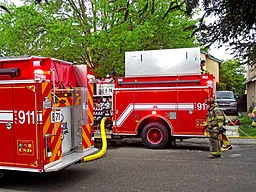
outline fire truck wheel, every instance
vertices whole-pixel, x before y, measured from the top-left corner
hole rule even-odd
[[[145,126],[142,131],[141,136],[143,144],[148,148],[155,149],[161,149],[166,147],[169,141],[170,136],[169,135],[167,128],[161,123],[157,122],[152,122],[154,123],[150,123]]]

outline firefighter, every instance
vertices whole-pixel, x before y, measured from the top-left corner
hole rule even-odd
[[[205,60],[201,60],[200,69],[201,74],[205,74],[206,72],[205,68],[206,62]]]
[[[252,104],[249,109],[249,113],[248,116],[252,118],[252,121],[250,126],[248,127],[253,128],[255,128],[256,126],[256,107],[254,102],[252,102]]]
[[[215,102],[214,98],[208,98],[206,101],[207,106],[208,104],[207,123],[209,135],[210,149],[211,154],[207,157],[212,158],[217,158],[221,157],[221,150],[219,138],[220,133],[221,129],[223,126],[225,119],[221,110],[219,107],[215,106]]]
[[[255,128],[256,126],[256,108],[255,106],[252,112],[252,122],[250,128]]]

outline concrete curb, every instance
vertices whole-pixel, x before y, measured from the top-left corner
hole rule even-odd
[[[240,138],[230,138],[230,142],[233,146],[233,144],[236,145],[236,144],[239,145],[255,145],[256,147],[256,139],[252,139],[248,138],[250,139]]]
[[[229,136],[229,138],[233,138],[242,139],[256,139],[256,136],[241,136],[235,137]]]
[[[232,146],[233,145],[247,145],[256,146],[256,139],[252,139],[240,138],[229,138],[229,140]],[[184,143],[182,142],[187,143],[198,143],[196,144],[204,143],[208,143],[209,141],[209,139],[207,138],[202,139],[200,138],[190,138],[192,139],[187,139],[181,142]]]

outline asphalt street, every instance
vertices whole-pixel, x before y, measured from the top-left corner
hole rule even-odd
[[[86,163],[74,165],[58,172],[43,174],[37,174],[17,172],[9,172],[4,178],[0,179],[0,191],[8,192],[39,191],[67,192],[74,191],[105,192],[156,192],[192,192],[207,192],[211,191],[218,192],[249,192],[256,191],[255,181],[256,177],[255,166],[256,168],[256,142],[244,139],[232,139],[233,149],[223,153],[222,157],[218,159],[208,159],[209,148],[207,139],[189,139],[182,142],[177,141],[177,145],[174,149],[154,150],[147,149],[138,142],[134,141],[124,141],[108,148],[107,153],[101,159]]]

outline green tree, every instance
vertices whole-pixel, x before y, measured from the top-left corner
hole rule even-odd
[[[191,38],[192,30],[191,26],[195,25],[196,21],[187,16],[182,9],[183,4],[179,1],[171,2],[167,0],[151,0],[134,1],[120,0],[114,1],[102,0],[80,1],[66,0],[60,1],[54,0],[38,5],[31,1],[27,0],[25,5],[18,8],[14,6],[8,7],[12,14],[7,14],[1,15],[0,32],[1,39],[0,46],[0,53],[2,56],[33,55],[38,55],[58,58],[79,63],[85,63],[100,76],[110,73],[117,75],[124,75],[124,54],[126,51],[189,47],[195,46],[194,42],[195,38]]]
[[[256,65],[256,40],[255,36],[256,28],[255,29],[256,21],[256,0],[247,0],[243,1],[239,0],[188,0],[178,1],[172,0],[167,2],[166,3],[170,6],[164,11],[164,15],[168,15],[171,10],[180,10],[190,16],[194,13],[200,4],[204,13],[197,28],[193,34],[199,31],[201,39],[208,48],[213,44],[216,43],[220,46],[224,43],[230,44],[230,48],[236,56],[241,58],[242,63],[249,62],[250,65]],[[125,1],[126,7],[121,8],[125,13],[124,18],[127,18],[129,11],[130,4],[135,4],[139,9],[139,16],[148,15],[149,12],[154,12],[157,8],[158,0],[145,0],[138,3],[135,1]],[[67,0],[75,6],[82,3],[75,1]],[[40,3],[43,0],[35,0],[34,2]],[[101,1],[91,0],[95,3]],[[108,1],[110,5],[113,1]],[[121,0],[117,1],[121,3]]]
[[[19,7],[12,6],[8,7],[12,14],[5,14],[1,16],[0,31],[1,40],[0,43],[0,56],[13,56],[36,55],[51,57],[55,57],[59,59],[64,59],[70,61],[75,61],[81,53],[81,48],[77,42],[79,42],[82,36],[80,31],[82,30],[76,25],[76,19],[70,15],[66,16],[66,9],[68,12],[68,8],[64,7],[61,2],[56,1],[52,6],[42,5],[42,7],[37,7],[33,4],[31,4]]]
[[[239,60],[233,59],[235,60],[228,60],[224,62],[221,64],[220,73],[220,82],[225,85],[221,85],[217,88],[220,90],[231,90],[235,92],[237,94],[244,94],[246,86],[242,84],[244,83],[246,79],[245,75],[246,71],[246,69],[241,65]]]
[[[226,84],[221,82],[217,82],[216,85],[216,89],[219,90],[227,90],[226,85]]]
[[[3,10],[9,13],[11,12],[5,7],[7,6],[1,5],[0,6],[0,10]]]
[[[207,46],[209,46],[215,43],[221,46],[224,42],[230,45],[230,49],[232,49],[234,54],[241,59],[242,63],[249,60],[250,64],[256,64],[256,37],[255,39],[256,31],[255,27],[256,23],[256,0],[243,0],[245,1],[237,0],[202,0],[202,4],[204,13],[199,26],[199,30],[203,41]],[[207,19],[207,23],[205,22]]]

